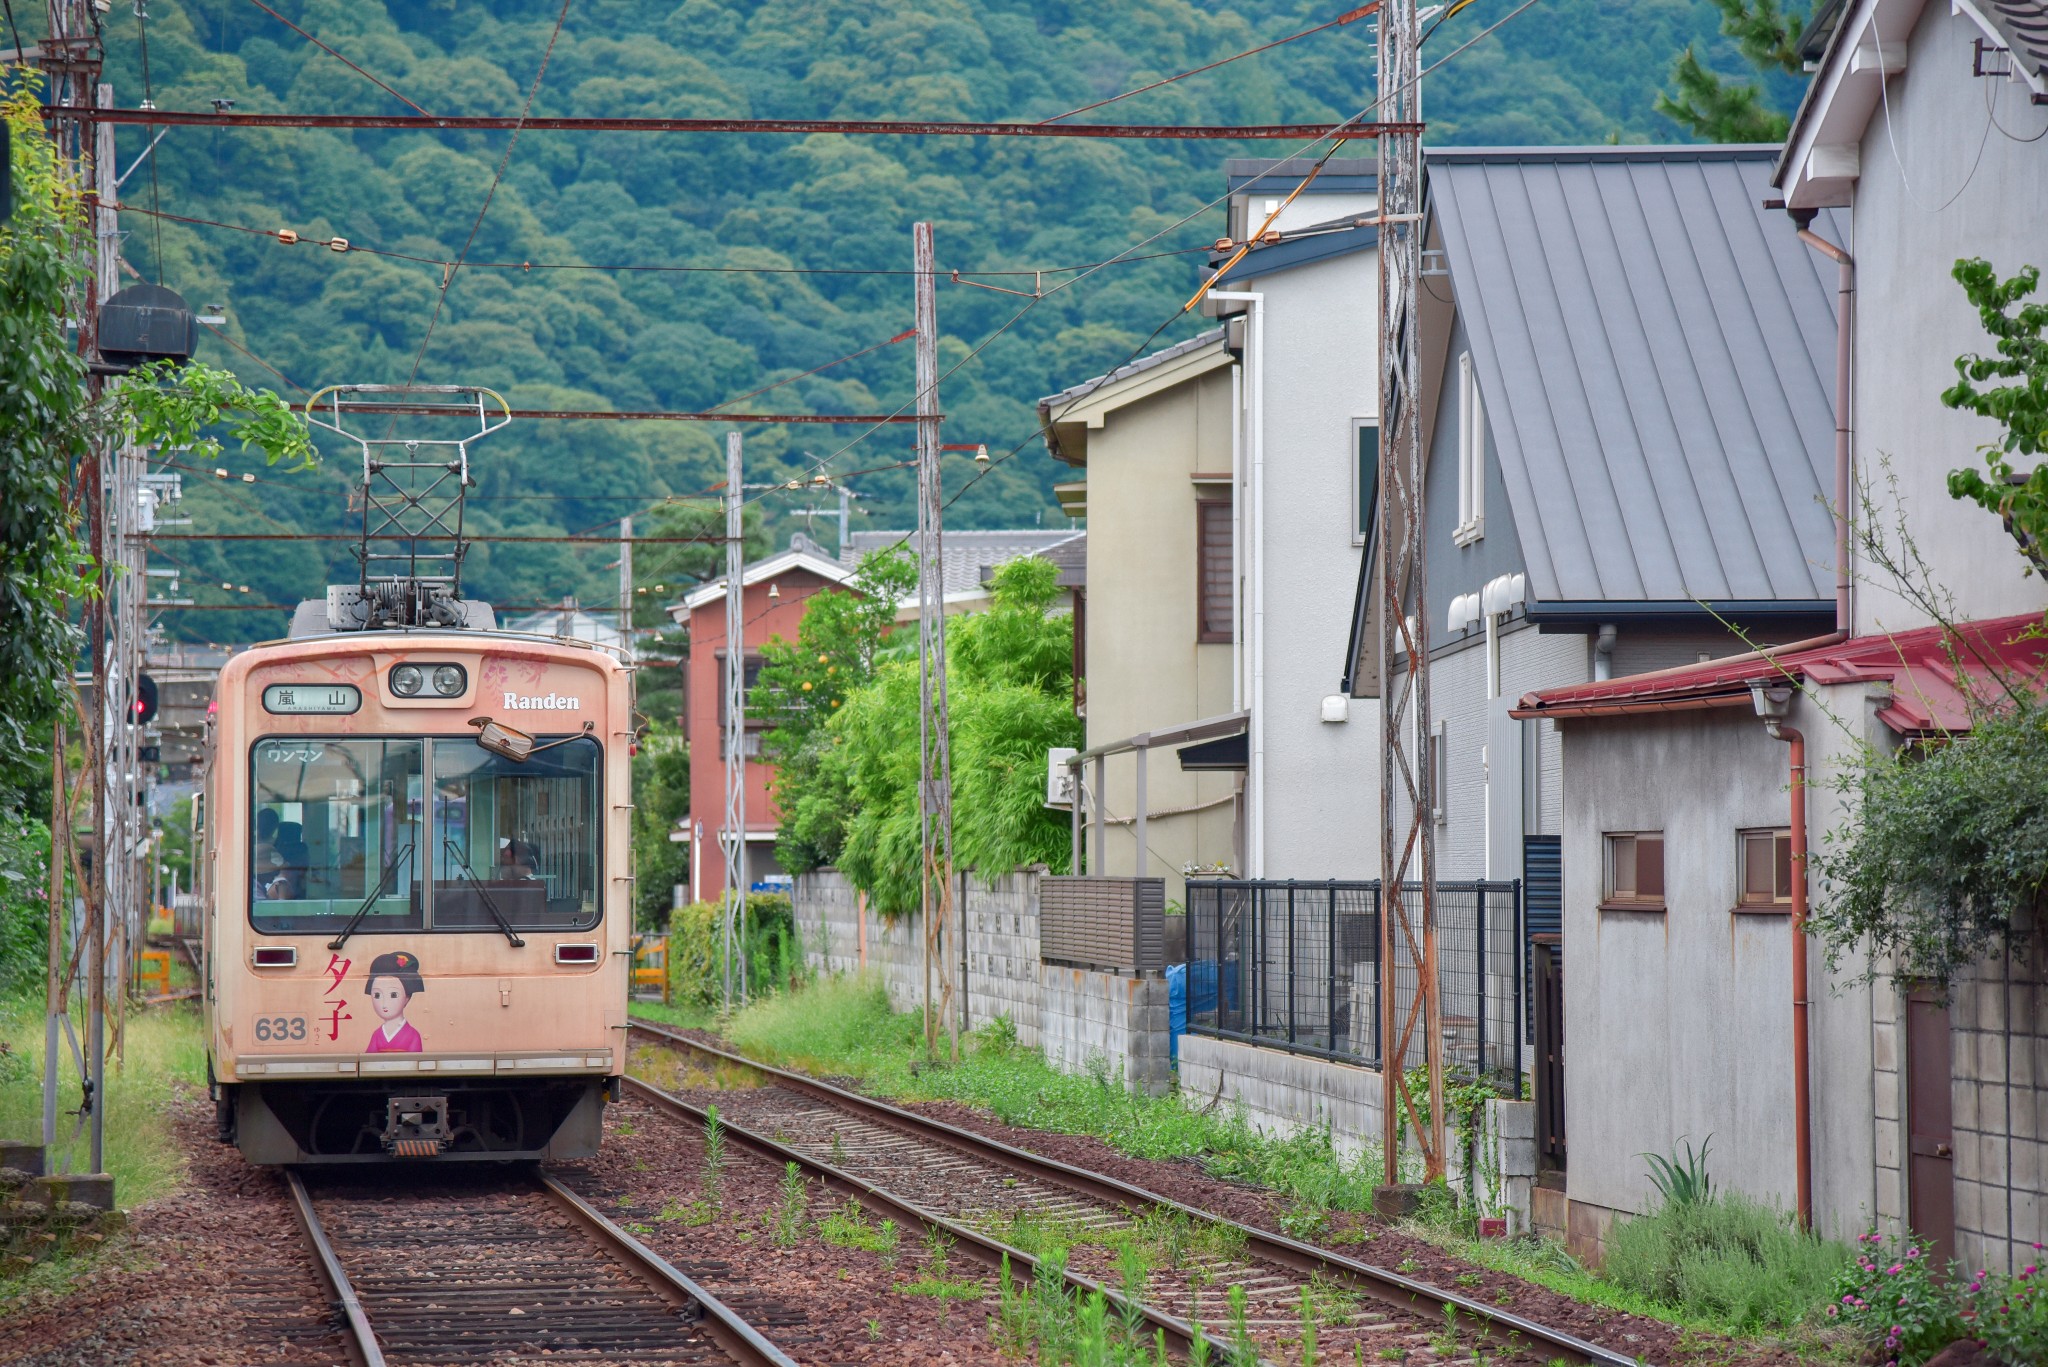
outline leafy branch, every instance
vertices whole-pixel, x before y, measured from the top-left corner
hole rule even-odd
[[[1758,83],[1737,84],[1702,63],[1690,44],[1673,65],[1673,90],[1658,94],[1654,108],[1702,140],[1719,143],[1781,142],[1789,129],[1789,118],[1765,105],[1765,94]],[[1798,42],[1808,21],[1804,14],[1779,7],[1777,0],[1713,0],[1722,13],[1721,32],[1732,39],[1747,61],[1761,72],[1779,70],[1796,76],[1804,70]]]
[[[2029,470],[2016,457],[2048,453],[2048,338],[2048,302],[2025,302],[2039,284],[2039,268],[2025,265],[2010,279],[2000,281],[1990,263],[1976,257],[1957,261],[1952,272],[1995,343],[1995,356],[1972,353],[1956,358],[1959,381],[1941,394],[1943,404],[1998,421],[2005,429],[2001,440],[1979,448],[1987,468],[1952,470],[1947,483],[1952,497],[1973,501],[1999,516],[2033,571],[2048,574],[2048,463],[2037,459]],[[2018,383],[1985,387],[1986,380],[2014,380]]]

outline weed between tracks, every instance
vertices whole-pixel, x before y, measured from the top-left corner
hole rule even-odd
[[[921,1022],[915,1014],[893,1012],[883,989],[871,980],[837,977],[758,1001],[723,1022],[723,1035],[748,1056],[822,1077],[852,1077],[877,1096],[900,1100],[961,1102],[990,1112],[1004,1124],[1099,1137],[1121,1152],[1145,1159],[1196,1157],[1215,1176],[1275,1188],[1290,1201],[1290,1218],[1304,1234],[1316,1231],[1329,1211],[1367,1211],[1378,1171],[1370,1156],[1349,1161],[1337,1153],[1326,1131],[1308,1131],[1286,1140],[1261,1136],[1238,1113],[1179,1096],[1155,1097],[1131,1094],[1117,1073],[1099,1060],[1085,1076],[1062,1073],[1049,1066],[1038,1052],[1018,1047],[1010,1022],[999,1019],[979,1030],[957,1066],[912,1069],[923,1060]],[[635,1065],[657,1083],[685,1088],[761,1085],[700,1068],[679,1069],[674,1056],[650,1050]],[[657,1020],[681,1020],[675,1010],[636,1004],[635,1011]]]

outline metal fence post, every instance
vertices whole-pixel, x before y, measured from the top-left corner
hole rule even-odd
[[[1384,954],[1376,952],[1374,956],[1373,1054],[1383,1072],[1386,1065],[1382,1024],[1384,1017],[1384,996],[1386,979]],[[1386,909],[1384,903],[1384,886],[1382,882],[1373,888],[1374,930],[1373,942],[1376,947],[1387,943],[1382,928]]]
[[[1490,887],[1482,881],[1477,885],[1476,908],[1477,932],[1476,955],[1477,965],[1476,980],[1477,994],[1476,1017],[1477,1046],[1476,1073],[1483,1078],[1487,1072],[1486,1040],[1487,1036],[1486,989],[1488,950],[1486,923],[1487,900]]]
[[[1523,990],[1525,967],[1524,962],[1528,952],[1522,879],[1513,879],[1514,901],[1515,973],[1514,982],[1515,1097],[1518,1101],[1524,1099],[1524,1031],[1522,1027],[1524,1016]]]
[[[1326,980],[1328,992],[1326,1023],[1328,1047],[1331,1053],[1336,1053],[1337,977],[1335,970],[1338,939],[1337,930],[1336,883],[1333,879],[1328,881],[1326,888],[1326,924],[1328,940],[1328,952],[1326,962]]]
[[[1295,880],[1289,879],[1286,886],[1286,906],[1287,910],[1286,927],[1288,963],[1287,980],[1287,1035],[1290,1044],[1296,1043],[1297,987],[1295,893]]]

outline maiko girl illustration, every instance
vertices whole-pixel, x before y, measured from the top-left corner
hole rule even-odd
[[[405,1014],[411,998],[424,990],[417,957],[404,950],[379,955],[370,966],[366,986],[372,1009],[383,1023],[373,1031],[365,1047],[364,1052],[423,1052],[423,1041],[418,1029],[407,1021]]]

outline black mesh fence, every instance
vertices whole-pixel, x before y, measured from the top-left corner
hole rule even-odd
[[[1379,1006],[1384,979],[1380,958],[1381,889],[1378,882],[1190,880],[1187,889],[1189,1030],[1377,1067],[1383,1056]],[[1446,1065],[1498,1078],[1519,1093],[1522,1064],[1521,888],[1519,882],[1439,882],[1433,900],[1441,1030]],[[1422,1066],[1427,1054],[1427,1022],[1409,1016],[1423,936],[1421,887],[1407,885],[1393,929],[1393,989],[1397,1006],[1395,1028],[1406,1068]]]

